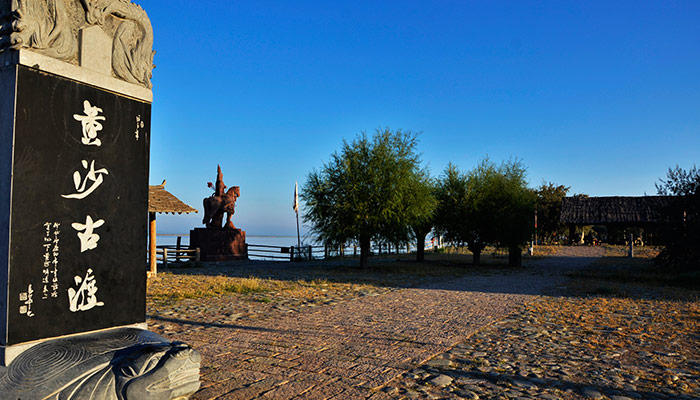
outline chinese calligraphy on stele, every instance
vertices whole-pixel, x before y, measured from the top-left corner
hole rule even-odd
[[[100,238],[98,234],[94,233],[94,229],[100,227],[104,224],[104,220],[100,219],[96,221],[93,221],[92,217],[88,215],[86,218],[85,225],[77,222],[71,225],[77,232],[78,230],[77,236],[79,237],[81,246],[81,253],[86,251],[95,249]]]
[[[45,235],[43,239],[43,243],[44,251],[43,255],[42,284],[42,299],[45,300],[50,297],[57,298],[59,289],[58,276],[60,232],[60,223],[56,222],[47,222],[42,225],[45,227]]]
[[[29,284],[26,292],[20,293],[19,300],[24,303],[21,305],[19,310],[20,314],[25,315],[28,317],[34,317],[34,314],[32,310],[33,298],[33,294],[34,292],[31,284]]]
[[[71,312],[86,311],[98,306],[104,306],[103,302],[98,301],[96,294],[98,288],[92,268],[88,268],[84,276],[74,275],[75,286],[68,289],[69,308]],[[64,198],[81,200],[85,199],[99,187],[104,181],[104,175],[110,174],[106,168],[95,169],[95,159],[90,162],[82,159],[81,164],[85,174],[78,170],[74,171],[73,178],[75,193],[60,195]],[[102,141],[97,137],[104,127],[100,121],[106,121],[106,116],[98,115],[104,111],[100,108],[92,105],[88,99],[83,101],[83,115],[74,114],[73,118],[82,124],[82,133],[81,144],[88,146],[102,146]],[[94,230],[106,224],[103,219],[94,220],[92,216],[87,215],[84,222],[72,222],[71,227],[76,230],[80,243],[80,252],[83,253],[97,248],[100,237]]]
[[[77,275],[74,278],[75,284],[78,286],[77,289],[73,288],[68,288],[69,308],[71,312],[86,311],[98,306],[104,306],[103,302],[98,301],[96,294],[98,288],[96,284],[95,278],[92,274],[92,269],[88,269],[84,277]]]
[[[74,114],[73,116],[75,120],[80,121],[82,125],[82,130],[83,136],[81,140],[84,145],[101,146],[101,140],[97,137],[98,133],[103,129],[102,123],[97,122],[106,120],[104,116],[97,115],[102,112],[102,109],[91,105],[89,101],[85,100],[83,104],[85,115]]]
[[[79,199],[83,199],[87,197],[103,183],[103,175],[107,175],[109,174],[106,168],[102,168],[98,170],[95,170],[95,163],[94,159],[88,166],[88,161],[83,159],[81,163],[84,169],[88,170],[84,178],[82,176],[80,172],[76,170],[73,175],[73,179],[76,191],[76,193],[61,196],[65,198]],[[86,187],[89,180],[92,185]]]

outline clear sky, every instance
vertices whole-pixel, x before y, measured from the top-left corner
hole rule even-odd
[[[598,196],[655,194],[654,183],[673,165],[689,168],[700,161],[700,1],[397,1],[218,0],[203,2],[176,0],[136,0],[150,15],[155,34],[155,58],[150,181],[155,185],[167,178],[167,190],[201,211],[201,200],[212,193],[205,183],[215,180],[217,163],[221,165],[226,185],[242,187],[234,223],[251,235],[296,234],[292,198],[295,180],[302,184],[311,170],[320,167],[345,139],[351,140],[360,132],[385,127],[421,132],[419,150],[433,175],[440,175],[449,161],[468,171],[487,154],[495,162],[518,157],[527,167],[531,187],[547,181],[570,186],[572,192]],[[202,211],[194,216],[159,216],[159,232],[184,233],[201,223]]]

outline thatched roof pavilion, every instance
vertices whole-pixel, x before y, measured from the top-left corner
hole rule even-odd
[[[148,204],[149,220],[149,257],[151,274],[156,274],[157,270],[156,265],[156,213],[166,213],[179,214],[196,213],[199,211],[186,204],[169,192],[165,190],[165,180],[159,185],[155,185],[149,186],[149,200]]]
[[[191,213],[197,213],[198,211],[180,200],[169,192],[165,190],[165,179],[161,185],[153,185],[149,186],[149,196],[148,209],[149,213],[170,213],[174,214]]]
[[[564,198],[562,202],[561,219],[562,223],[577,225],[595,225],[622,224],[626,225],[653,224],[658,222],[658,211],[669,203],[671,196],[653,196],[631,197],[614,196],[610,197],[595,197],[576,196]]]
[[[615,232],[630,228],[643,228],[649,241],[661,223],[659,211],[671,201],[671,196],[650,196],[628,197],[618,196],[600,197],[575,196],[563,198],[560,220],[569,226],[569,238],[573,241],[575,236],[574,232],[577,226],[592,225],[603,225]],[[582,235],[580,241],[584,241]]]

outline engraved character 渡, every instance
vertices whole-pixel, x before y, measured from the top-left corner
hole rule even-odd
[[[98,301],[96,296],[97,288],[95,277],[92,273],[92,269],[88,269],[84,278],[77,275],[73,278],[77,286],[78,284],[78,289],[68,288],[69,308],[71,312],[86,311],[98,306],[103,306],[105,303]]]

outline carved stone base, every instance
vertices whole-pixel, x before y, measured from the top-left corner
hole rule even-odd
[[[200,256],[202,261],[219,261],[248,260],[247,247],[245,241],[245,232],[239,229],[215,228],[196,228],[190,231],[190,248],[200,248]]]
[[[152,399],[157,400],[186,399],[200,388],[199,373],[201,358],[198,352],[186,345],[178,343],[171,343],[153,332],[130,328],[124,328],[51,340],[38,344],[22,353],[6,367],[0,367],[0,392],[2,398],[29,400],[50,398],[70,400],[84,399],[115,400],[129,400]]]

